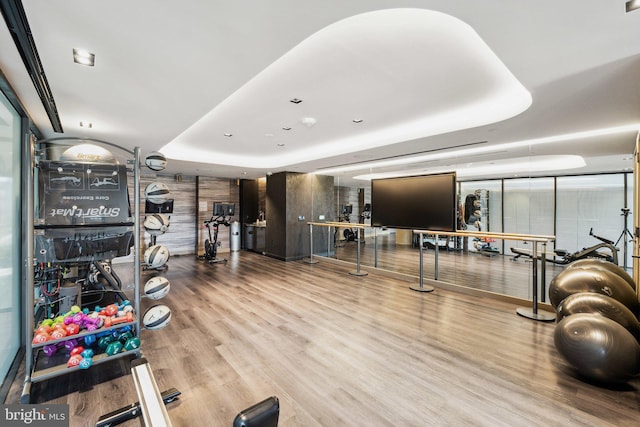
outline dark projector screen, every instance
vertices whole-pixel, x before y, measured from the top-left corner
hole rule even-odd
[[[441,174],[382,179],[372,180],[371,221],[372,226],[381,227],[419,229],[442,231],[456,231],[456,174],[453,172]]]

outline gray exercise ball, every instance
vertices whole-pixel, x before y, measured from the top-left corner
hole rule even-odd
[[[598,293],[588,292],[583,292],[570,295],[561,301],[557,308],[557,321],[560,322],[563,318],[580,313],[584,313],[603,316],[615,321],[626,329],[640,342],[640,324],[634,314],[624,305],[615,299]]]
[[[582,376],[591,380],[604,383],[618,383],[625,382],[640,372],[640,346],[631,333],[618,323],[606,317],[591,314],[579,313],[564,318],[558,323],[554,332],[554,342],[558,351],[569,364]]]
[[[582,292],[590,292],[599,293],[616,299],[628,308],[637,316],[638,310],[638,299],[635,292],[628,284],[625,280],[616,274],[606,270],[575,268],[567,268],[555,276],[551,281],[549,285],[549,298],[552,305],[556,310],[562,300],[571,294]]]
[[[632,277],[626,272],[624,268],[617,265],[609,261],[601,259],[583,259],[572,262],[566,268],[591,268],[607,270],[616,274],[623,278],[635,291],[636,289],[636,285]]]

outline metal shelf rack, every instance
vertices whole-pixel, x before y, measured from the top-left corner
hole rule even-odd
[[[23,168],[25,175],[23,182],[23,209],[25,221],[23,228],[23,251],[22,255],[24,262],[23,296],[24,308],[25,361],[26,373],[20,403],[30,403],[31,383],[42,381],[79,370],[79,367],[68,367],[66,363],[60,363],[61,356],[48,358],[44,357],[42,349],[43,345],[60,343],[71,338],[76,339],[113,330],[130,325],[134,336],[139,338],[140,326],[140,275],[141,271],[140,252],[140,149],[136,147],[130,150],[109,142],[90,138],[54,138],[34,141],[25,137],[23,144]],[[83,331],[76,335],[36,344],[32,343],[36,325],[35,298],[35,230],[49,228],[35,219],[35,207],[36,191],[35,172],[38,167],[36,152],[45,147],[66,146],[73,146],[81,143],[88,143],[115,148],[125,153],[127,175],[133,171],[133,213],[126,223],[104,225],[105,230],[111,227],[130,227],[133,231],[133,299],[131,303],[135,313],[131,322],[104,327],[91,331]],[[104,353],[95,354],[92,359],[92,366],[124,357],[141,357],[141,349],[137,348],[108,356]],[[74,224],[65,227],[74,229]]]

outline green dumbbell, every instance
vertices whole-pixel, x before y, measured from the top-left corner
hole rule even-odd
[[[124,345],[124,349],[128,351],[136,349],[140,347],[140,339],[136,337],[133,337],[128,339]]]
[[[105,352],[108,356],[111,356],[119,353],[122,351],[123,347],[122,343],[118,341],[114,341],[109,344],[106,349]]]
[[[117,338],[117,341],[119,341],[123,343],[123,344],[128,340],[133,337],[133,334],[129,331],[125,331],[127,332],[120,333]]]
[[[114,337],[110,335],[109,335],[101,337],[98,341],[98,347],[102,349],[106,349],[109,345],[115,341]]]

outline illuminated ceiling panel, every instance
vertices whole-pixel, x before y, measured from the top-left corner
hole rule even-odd
[[[307,38],[251,80],[160,150],[169,158],[247,167],[274,168],[479,126],[507,119],[527,109],[531,103],[531,96],[471,27],[458,19],[439,12],[420,9],[391,9],[361,14],[336,22]]]

